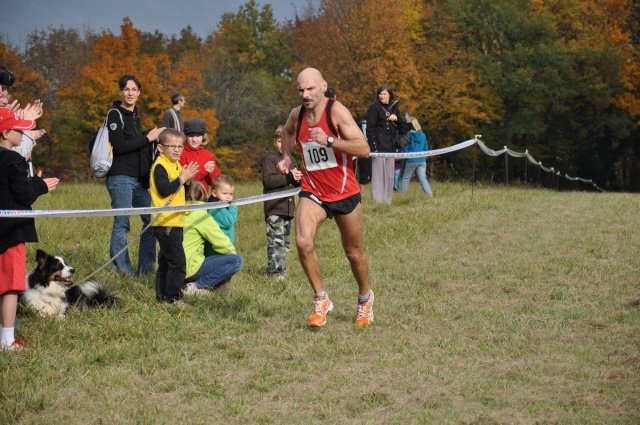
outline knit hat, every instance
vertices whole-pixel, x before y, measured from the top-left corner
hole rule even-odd
[[[184,134],[200,134],[204,135],[206,132],[206,125],[204,121],[200,119],[195,118],[189,120],[185,122],[184,127]]]
[[[32,120],[26,120],[20,119],[18,115],[13,111],[7,108],[0,108],[0,132],[13,129],[18,130],[28,130],[32,129],[36,126],[36,122]]]

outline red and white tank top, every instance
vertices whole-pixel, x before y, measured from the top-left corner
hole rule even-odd
[[[308,126],[306,118],[302,119],[296,144],[299,149],[304,164],[303,177],[301,187],[301,191],[311,192],[324,202],[336,202],[359,193],[359,188],[353,168],[352,157],[334,148],[307,141],[310,135],[310,128],[322,128],[327,135],[341,138],[339,134],[333,134],[328,125],[325,108],[323,110],[322,116],[315,126]],[[306,114],[305,106],[301,106],[300,114]],[[332,127],[336,128],[334,122]]]

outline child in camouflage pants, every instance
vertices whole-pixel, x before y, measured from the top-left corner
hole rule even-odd
[[[291,222],[294,216],[295,204],[294,197],[291,196],[264,202],[264,212],[266,225],[267,247],[267,276],[284,280],[286,273],[286,254],[290,247]],[[283,126],[279,126],[276,130],[274,138],[274,145],[275,151],[270,151],[263,160],[263,174],[262,181],[264,194],[291,189],[300,186],[303,172],[297,170],[295,162],[292,161],[291,170],[287,175],[282,175],[276,167],[281,158],[282,130]]]

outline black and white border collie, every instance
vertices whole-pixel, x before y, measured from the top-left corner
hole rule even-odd
[[[27,275],[26,292],[21,295],[21,301],[27,306],[33,309],[42,316],[50,316],[64,319],[68,308],[73,305],[92,308],[105,307],[117,307],[121,305],[121,299],[104,285],[97,282],[89,281],[80,286],[74,284],[71,279],[75,273],[75,269],[66,264],[62,257],[50,255],[43,251],[38,249],[36,253],[37,267]]]

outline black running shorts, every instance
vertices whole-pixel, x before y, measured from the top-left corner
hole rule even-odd
[[[300,192],[299,194],[300,198],[306,198],[311,200],[320,206],[324,209],[329,219],[333,219],[334,215],[347,215],[354,211],[357,205],[361,203],[361,194],[358,193],[342,200],[334,202],[325,202],[321,200],[316,196],[310,192]]]

